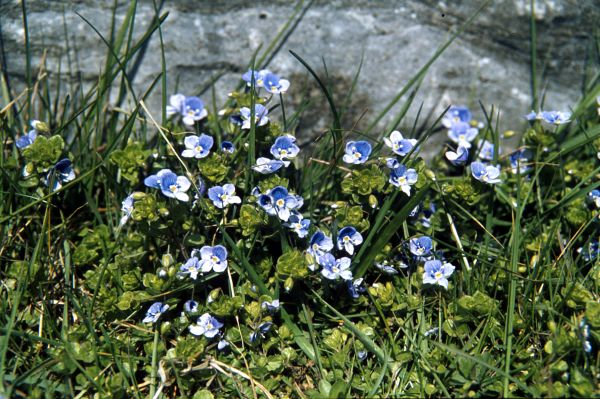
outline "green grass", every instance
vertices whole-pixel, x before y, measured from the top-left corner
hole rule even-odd
[[[485,4],[430,56],[363,132],[343,122],[363,64],[358,65],[349,91],[336,102],[326,63],[319,69],[292,50],[290,57],[301,63],[325,98],[332,126],[289,166],[268,177],[251,171],[257,157],[266,156],[275,138],[286,133],[304,135],[298,128],[302,112],[315,106],[308,97],[290,114],[286,94],[268,97],[242,81],[225,104],[218,104],[215,91],[200,93],[209,105],[209,116],[190,130],[166,114],[168,76],[162,37],[167,14],[159,1],[154,2],[155,16],[139,39],[134,40],[138,2],[131,2],[120,25],[114,7],[109,32],[102,32],[82,18],[103,43],[106,58],[96,84],[74,90],[48,80],[43,64],[35,71],[27,25],[27,2],[22,2],[26,49],[25,92],[9,92],[5,75],[1,79],[0,161],[0,393],[7,397],[132,397],[136,398],[285,397],[382,397],[599,396],[600,263],[579,250],[599,241],[599,213],[588,194],[600,187],[597,154],[600,150],[599,74],[587,76],[579,103],[573,105],[572,122],[556,128],[537,121],[522,129],[518,146],[532,151],[528,173],[512,174],[496,110],[483,104],[474,112],[485,123],[478,136],[495,143],[494,162],[502,167],[502,183],[493,186],[475,181],[468,168],[450,166],[441,153],[425,161],[417,149],[440,130],[441,115],[431,122],[407,113],[429,68],[477,16]],[[351,257],[353,278],[363,278],[364,292],[354,300],[342,282],[331,282],[308,268],[313,259],[305,253],[310,235],[318,228],[335,237],[341,226],[355,225],[365,240]],[[190,197],[200,191],[199,176],[210,187],[232,182],[243,203],[220,211],[203,195],[193,207],[144,186],[143,179],[165,167],[191,178]],[[302,239],[258,206],[250,192],[256,184],[264,191],[280,184],[304,198],[303,215],[311,220],[311,234]],[[381,140],[398,127],[419,144],[399,162],[419,174],[409,197],[390,184],[384,158],[392,156]],[[423,283],[423,262],[408,255],[408,239],[428,235],[448,262],[456,267],[447,288]],[[176,276],[194,248],[219,244],[227,247],[229,264],[226,272],[201,274],[196,281]],[[274,39],[257,50],[247,66],[277,70],[271,62],[313,3],[299,2]],[[158,36],[161,46],[161,74],[147,87],[136,92],[132,84],[150,38]],[[216,138],[210,156],[199,161],[180,157],[185,136],[201,130]],[[229,122],[230,115],[259,103],[268,103],[270,124],[243,129]],[[51,192],[43,182],[49,168],[66,156],[74,162],[76,179]],[[34,118],[48,123],[47,145],[18,150],[14,144]],[[367,165],[348,165],[341,160],[347,140],[369,140],[374,148]],[[188,327],[207,311],[225,324],[219,339],[192,336]],[[531,14],[531,104],[535,110],[540,101],[535,17]],[[142,323],[147,309],[157,300],[171,307],[156,323]],[[132,218],[120,227],[121,201],[132,192],[137,193]],[[422,211],[434,203],[437,210],[426,220],[409,216],[418,204]],[[237,151],[231,155],[221,155],[217,145],[224,140],[234,141]],[[162,109],[155,115],[145,106],[150,97],[161,96]],[[260,304],[280,298],[281,308],[271,315]],[[380,134],[373,133],[398,103],[399,110]],[[375,265],[386,261],[398,269],[396,275],[383,274]],[[191,314],[183,311],[183,303],[193,297],[200,310]],[[265,323],[274,323],[255,343],[249,338]],[[220,338],[230,343],[224,352],[216,348]],[[60,70],[73,69],[70,59]]]

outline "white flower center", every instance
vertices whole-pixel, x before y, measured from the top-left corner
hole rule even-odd
[[[442,274],[441,271],[436,271],[438,272],[435,272],[434,276],[436,280],[438,280],[442,278]]]
[[[344,236],[343,239],[344,242],[348,242],[350,241],[350,237],[348,236]]]
[[[283,207],[285,203],[286,202],[282,199],[280,199],[276,201],[276,205],[279,207]]]
[[[173,184],[175,185],[171,185],[169,186],[169,190],[173,193],[175,193],[178,189],[177,185]]]
[[[282,149],[280,151],[280,156],[283,157],[287,156],[288,152],[286,151],[288,150]]]
[[[338,272],[339,274],[340,269],[338,267],[334,266],[332,268],[332,272],[337,274]]]
[[[211,261],[214,263],[219,263],[220,259],[219,261],[219,258],[213,255],[212,257],[211,255]]]
[[[203,151],[203,147],[201,145],[197,145],[195,148],[195,150],[198,154],[199,153]]]

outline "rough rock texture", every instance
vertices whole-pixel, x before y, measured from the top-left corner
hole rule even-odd
[[[327,113],[323,100],[318,100],[317,85],[307,77],[304,68],[286,50],[293,49],[318,70],[323,72],[321,56],[325,59],[338,96],[344,98],[363,53],[364,63],[358,86],[345,119],[345,128],[351,128],[365,111],[360,127],[382,108],[436,50],[476,9],[479,2],[470,0],[434,1],[407,0],[403,1],[336,0],[315,2],[268,67],[284,77],[292,78],[290,99],[298,101],[306,91],[316,99],[298,134],[306,138],[324,125],[321,116]],[[530,0],[494,0],[465,32],[433,65],[423,83],[405,123],[411,126],[420,102],[424,102],[424,114],[436,116],[450,103],[470,105],[480,119],[479,100],[488,107],[493,104],[502,111],[501,128],[518,130],[523,124],[521,116],[530,110],[529,45]],[[207,1],[166,0],[163,9],[171,13],[162,27],[168,66],[168,86],[171,94],[179,83],[179,91],[192,95],[206,89],[214,77],[221,76],[216,85],[219,100],[236,85],[252,54],[260,45],[269,43],[294,9],[294,3],[281,0],[252,1],[234,0]],[[105,0],[55,1],[29,0],[27,4],[30,37],[34,65],[38,64],[44,49],[48,50],[47,66],[52,80],[59,72],[63,81],[95,82],[106,53],[104,45],[95,33],[74,11],[85,17],[103,34],[108,36],[112,2]],[[537,0],[535,8],[537,19],[539,66],[544,75],[542,84],[547,108],[567,110],[578,99],[584,71],[585,58],[591,47],[591,37],[600,17],[600,4],[595,0]],[[0,0],[0,25],[5,62],[13,91],[22,86],[25,66],[23,28],[20,2]],[[141,93],[160,72],[159,38],[154,36],[135,80],[136,90]],[[154,14],[153,1],[143,0],[138,3],[136,30],[138,36],[146,29]],[[148,101],[155,111],[160,105],[160,86]],[[121,0],[115,13],[121,21],[129,3]],[[70,39],[68,52],[65,31]],[[210,90],[202,96],[210,98]]]

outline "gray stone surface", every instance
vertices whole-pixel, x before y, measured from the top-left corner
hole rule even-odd
[[[308,78],[304,69],[286,50],[292,49],[323,73],[321,57],[325,59],[338,96],[344,98],[363,53],[364,65],[350,109],[344,120],[345,128],[361,127],[384,106],[462,22],[475,11],[481,2],[464,0],[440,1],[397,1],[338,0],[315,2],[268,67],[292,81],[290,100],[297,103],[306,92],[315,100],[300,126],[298,136],[307,138],[323,127],[328,112],[315,84]],[[530,110],[529,52],[529,0],[496,0],[491,3],[467,30],[433,65],[423,83],[405,123],[411,126],[419,104],[424,103],[424,115],[435,117],[449,104],[466,104],[475,109],[475,115],[482,118],[478,103],[499,108],[501,112],[501,129],[518,129],[524,125],[521,116]],[[168,67],[168,86],[171,94],[179,81],[179,91],[191,95],[205,89],[213,77],[221,76],[216,85],[219,102],[233,89],[255,50],[271,40],[293,10],[295,4],[288,1],[214,1],[166,0],[164,7],[170,14],[163,28]],[[104,44],[75,11],[88,19],[104,34],[108,35],[112,1],[94,0],[72,1],[52,1],[30,0],[27,4],[30,36],[34,65],[38,64],[44,49],[48,51],[47,66],[51,81],[59,75],[66,82],[76,82],[79,77],[86,83],[95,81],[106,53]],[[537,18],[539,65],[544,74],[542,83],[547,108],[566,110],[579,98],[586,54],[591,47],[590,38],[600,18],[600,3],[595,0],[537,0],[535,8]],[[7,68],[13,90],[22,87],[25,67],[23,27],[20,2],[0,0],[0,25]],[[135,89],[141,93],[160,72],[159,39],[154,36],[135,80]],[[154,15],[152,1],[143,0],[137,5],[136,36],[143,32]],[[148,102],[155,111],[160,105],[160,86]],[[129,3],[121,1],[115,13],[121,21]],[[65,32],[68,36],[70,48],[66,47]],[[202,97],[209,99],[210,91]]]

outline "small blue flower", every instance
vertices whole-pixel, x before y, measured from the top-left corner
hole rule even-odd
[[[291,136],[281,136],[276,139],[274,143],[271,147],[270,151],[274,158],[280,160],[295,158],[300,151],[299,147],[295,143],[295,138]]]
[[[423,284],[437,284],[447,289],[448,287],[448,277],[452,275],[455,269],[453,265],[446,263],[442,264],[442,262],[438,260],[431,260],[426,262],[425,262],[423,278]]]
[[[144,183],[147,187],[160,189],[163,195],[170,198],[174,198],[185,202],[189,201],[189,197],[186,193],[191,185],[191,182],[184,176],[178,176],[169,169],[162,169],[155,175],[148,176],[144,181]]]
[[[185,275],[189,275],[191,279],[196,280],[198,275],[201,270],[200,262],[198,258],[194,256],[196,251],[192,251],[192,255],[180,268],[180,275],[184,276]]]
[[[190,325],[189,328],[191,334],[199,336],[203,335],[207,338],[212,338],[216,336],[219,332],[220,328],[222,328],[224,324],[220,322],[215,318],[208,313],[204,313],[204,314],[200,316],[196,324]]]
[[[337,239],[337,246],[339,250],[345,249],[348,254],[353,255],[354,251],[354,247],[360,245],[363,241],[363,237],[354,227],[350,226],[346,226],[339,231]]]
[[[600,190],[596,189],[595,189],[588,193],[588,199],[595,204],[596,208],[600,208]]]
[[[343,161],[350,164],[362,164],[367,161],[372,149],[370,144],[366,141],[351,141],[346,144],[345,150],[345,154],[343,157]]]
[[[266,309],[269,313],[273,313],[280,309],[280,303],[279,299],[275,299],[270,302],[268,301],[263,301],[261,305],[261,309]]]
[[[34,128],[30,131],[17,139],[16,144],[17,148],[22,149],[26,148],[34,142],[38,135],[38,133]]]
[[[276,215],[283,221],[287,222],[291,214],[291,211],[299,209],[303,204],[303,200],[300,196],[289,194],[287,189],[282,186],[278,186],[270,190],[269,194],[263,194],[258,197],[258,204],[270,215]]]
[[[289,81],[284,79],[280,79],[280,77],[270,72],[262,76],[263,82],[263,88],[270,93],[274,94],[285,93],[288,89],[290,85]]]
[[[255,126],[263,126],[268,123],[269,120],[267,116],[268,114],[268,109],[260,104],[255,104]],[[251,112],[250,108],[246,107],[242,107],[240,110],[239,120],[241,121],[242,129],[251,129]]]
[[[524,114],[524,118],[530,121],[540,120],[542,117],[541,118],[541,113],[536,113],[536,112],[532,110],[529,114],[525,115]]]
[[[347,257],[343,257],[339,259],[335,259],[333,255],[329,253],[327,253],[322,256],[318,258],[319,264],[323,266],[321,273],[324,277],[330,280],[336,280],[341,277],[344,280],[352,280],[352,273],[349,269],[351,264],[351,260]]]
[[[570,122],[571,112],[553,111],[543,111],[541,114],[541,119],[548,123],[558,125]]]
[[[199,136],[193,135],[185,137],[184,142],[186,149],[180,154],[184,157],[189,158],[195,158],[199,159],[208,156],[213,145],[214,141],[212,137],[206,134],[202,134]]]
[[[229,141],[223,141],[221,144],[221,150],[225,153],[233,154],[235,152],[235,148],[233,143]]]
[[[430,237],[426,236],[415,238],[410,239],[410,252],[414,255],[418,257],[422,257],[430,254],[432,247],[432,241]]]
[[[298,236],[299,238],[303,238],[308,234],[308,230],[310,226],[310,219],[304,219],[300,213],[296,211],[292,211],[289,218],[287,223],[284,223],[284,226],[291,228]]]
[[[310,240],[309,245],[307,251],[316,259],[333,249],[333,242],[331,238],[325,235],[322,231],[319,230],[313,234]]]
[[[577,249],[577,253],[579,253],[582,257],[585,262],[588,262],[596,259],[600,253],[600,246],[598,241],[591,241],[591,242],[584,246]]]
[[[254,343],[258,340],[260,339],[264,339],[267,332],[269,331],[273,324],[272,322],[264,322],[257,326],[257,328],[249,335],[249,339],[250,343]]]
[[[222,272],[226,269],[228,264],[227,257],[227,252],[226,248],[220,245],[214,246],[203,246],[200,250],[200,256],[199,265],[201,273],[207,273],[213,271],[218,273]]]
[[[397,269],[392,266],[388,260],[385,260],[381,262],[376,262],[374,263],[377,268],[382,272],[385,274],[390,275],[395,275],[399,273]]]
[[[266,75],[271,73],[269,70],[265,69],[259,71],[250,69],[242,75],[242,80],[246,81],[248,86],[252,86],[252,80],[254,80],[254,84],[255,88],[259,88],[264,86],[264,79]]]
[[[418,179],[418,175],[415,169],[407,169],[403,164],[398,164],[397,166],[391,169],[389,180],[389,183],[399,188],[408,196],[410,196],[411,186],[415,184]]]
[[[61,188],[63,184],[74,180],[76,176],[72,166],[72,162],[68,158],[64,158],[56,163],[50,170],[47,175],[45,181],[46,186],[49,186],[50,182],[52,182],[52,191],[55,191]]]
[[[183,117],[183,122],[185,125],[192,126],[197,121],[201,120],[207,116],[207,111],[204,107],[204,103],[197,97],[193,96],[187,97],[181,94],[175,94],[170,97],[170,105],[167,105],[166,110],[168,116],[179,114]]]
[[[198,311],[198,302],[197,302],[193,300],[189,300],[184,303],[184,308],[185,312],[190,313],[194,313]]]
[[[448,131],[448,136],[452,141],[456,143],[460,146],[464,147],[468,149],[471,148],[471,142],[474,140],[478,133],[478,129],[470,126],[467,122],[457,122],[450,127]]]
[[[509,160],[510,158],[511,169],[512,173],[516,174],[519,173],[519,174],[524,173],[530,170],[532,168],[527,164],[531,159],[531,152],[526,149],[520,149],[510,155]]]
[[[426,337],[433,335],[437,335],[439,331],[439,329],[438,327],[434,327],[434,328],[427,330],[424,334],[425,338]]]
[[[479,159],[487,161],[492,161],[494,156],[494,144],[486,140],[481,140],[478,142],[478,146],[480,149],[478,155],[477,155]],[[499,152],[500,154],[500,150],[499,148]]]
[[[469,154],[469,152],[467,148],[459,145],[456,152],[450,151],[445,152],[445,156],[453,165],[457,166],[464,165],[467,161]]]
[[[451,106],[443,117],[441,122],[444,127],[451,129],[454,124],[461,123],[468,123],[471,121],[472,117],[471,113],[467,107],[463,106]]]
[[[347,286],[349,295],[353,298],[355,299],[359,298],[360,294],[364,292],[367,289],[362,285],[363,281],[363,277],[358,279],[354,280],[353,281],[349,280],[346,281]]]
[[[485,164],[480,162],[471,162],[471,168],[472,176],[476,179],[482,182],[490,184],[495,184],[501,182],[500,175],[500,171],[499,167]]]
[[[122,206],[121,208],[122,216],[120,220],[120,226],[123,226],[127,221],[131,215],[134,209],[134,203],[133,194],[129,194],[122,202]]]
[[[155,303],[151,305],[149,309],[148,309],[145,317],[142,322],[145,323],[154,323],[159,319],[161,315],[169,309],[169,305],[165,304],[164,305],[160,302],[155,302]]]
[[[220,340],[217,345],[217,348],[220,352],[229,346],[230,346],[229,342],[228,342],[225,340]]]
[[[400,156],[405,156],[413,149],[417,142],[417,139],[404,139],[402,135],[399,131],[393,131],[388,138],[384,138],[384,142],[387,146],[391,148],[394,153]]]
[[[273,173],[280,169],[281,167],[285,166],[285,162],[278,160],[272,160],[268,158],[263,157],[259,157],[256,161],[256,165],[251,167],[253,170],[262,174],[268,174]]]
[[[215,206],[222,209],[226,207],[231,204],[237,204],[241,203],[240,197],[235,195],[235,186],[232,184],[226,184],[222,186],[217,186],[213,187],[208,190],[208,196]]]

